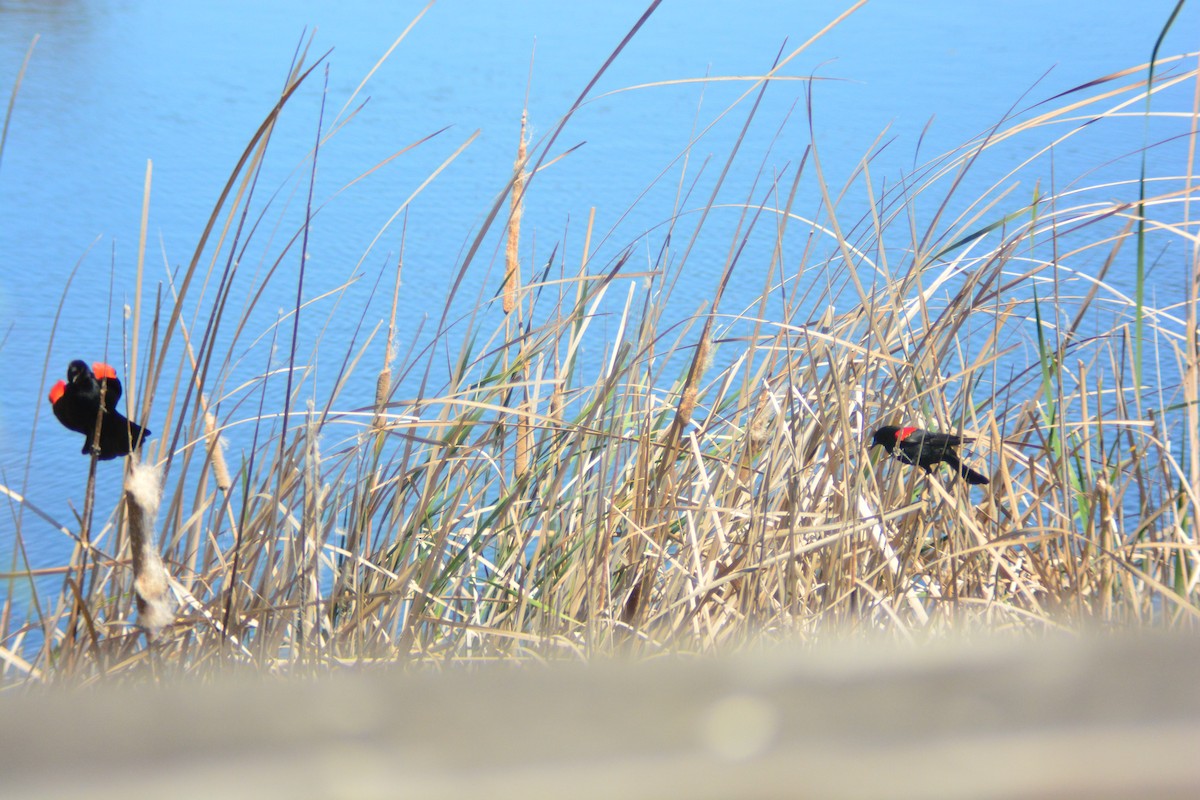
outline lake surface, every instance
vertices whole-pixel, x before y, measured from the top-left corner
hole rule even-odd
[[[0,87],[9,90],[34,39],[38,37],[15,105],[0,165],[0,354],[7,390],[0,408],[0,481],[67,526],[82,500],[87,470],[76,436],[57,427],[44,396],[73,357],[122,363],[124,306],[132,301],[147,161],[153,164],[146,264],[146,304],[188,263],[218,194],[254,132],[276,101],[298,47],[312,38],[308,61],[332,51],[282,115],[260,183],[260,199],[283,187],[263,226],[303,213],[310,151],[317,135],[370,99],[319,151],[305,298],[318,297],[361,275],[332,312],[327,305],[304,319],[324,341],[349,342],[363,318],[368,329],[389,315],[391,278],[372,288],[405,248],[400,340],[419,338],[438,319],[465,249],[510,176],[524,104],[535,143],[550,133],[648,5],[641,2],[442,2],[434,4],[356,96],[354,91],[424,6],[413,2],[104,3],[0,0]],[[839,187],[881,135],[894,140],[872,163],[872,179],[894,181],[905,171],[980,134],[1009,112],[1111,72],[1145,63],[1174,2],[894,1],[867,4],[789,63],[783,74],[818,77],[811,112],[828,182]],[[552,154],[571,153],[535,178],[523,226],[526,263],[540,264],[563,237],[578,245],[587,216],[595,208],[599,264],[631,245],[644,263],[659,245],[651,232],[671,213],[681,167],[674,161],[695,134],[747,89],[747,82],[686,83],[620,92],[624,87],[708,76],[760,75],[835,18],[849,2],[664,2],[610,67],[556,141]],[[753,179],[795,166],[810,141],[803,81],[788,81],[769,88],[724,192],[731,203],[754,197]],[[1137,119],[1062,147],[1055,172],[1069,179],[1143,146],[1146,127]],[[690,259],[688,282],[673,294],[678,316],[693,313],[709,299],[725,253],[715,252]],[[714,174],[732,149],[747,114],[744,104],[715,125],[690,152]],[[60,564],[71,540],[27,512],[20,517],[32,566]],[[500,263],[491,244],[461,290],[469,307],[499,290]],[[1163,54],[1195,49],[1200,19],[1193,3],[1166,39]],[[282,280],[254,318],[265,327],[294,303],[295,280]],[[477,136],[411,203],[405,220],[387,224],[399,207],[477,131]],[[370,403],[374,366],[346,391],[349,407]],[[10,505],[0,522],[0,561],[7,570],[16,509]],[[743,308],[762,288],[758,280],[730,288],[729,308]],[[265,233],[245,259],[265,266],[273,242]],[[1008,166],[987,163],[971,180],[994,181]],[[1187,113],[1191,98],[1179,93],[1156,101]],[[346,184],[402,150],[406,151],[349,188]],[[383,357],[381,338],[370,349],[373,365]],[[298,258],[289,255],[281,268],[295,273]],[[280,240],[296,228],[278,224]]]

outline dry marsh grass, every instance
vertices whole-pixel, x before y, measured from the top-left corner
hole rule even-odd
[[[1200,614],[1196,515],[1200,507],[1195,173],[1198,110],[1174,121],[1190,155],[1177,174],[1147,173],[1127,185],[1018,186],[1013,176],[1095,122],[1133,112],[1155,120],[1154,94],[1198,84],[1194,57],[1166,57],[1052,99],[881,189],[868,157],[841,188],[824,176],[819,139],[783,171],[761,170],[748,197],[689,197],[687,152],[679,160],[677,212],[646,237],[656,251],[643,268],[630,246],[596,259],[591,220],[533,264],[521,242],[521,205],[556,158],[557,127],[527,150],[524,127],[512,175],[465,252],[430,346],[406,352],[396,330],[403,257],[377,279],[393,310],[385,320],[360,319],[353,341],[320,339],[322,358],[341,360],[336,380],[316,396],[298,328],[331,298],[302,299],[313,176],[303,178],[306,219],[251,277],[240,264],[272,225],[256,179],[280,112],[322,63],[305,55],[234,169],[188,265],[156,288],[140,266],[126,374],[132,417],[152,420],[157,435],[142,455],[162,481],[157,516],[119,504],[60,526],[77,543],[56,595],[30,570],[11,576],[34,595],[28,622],[14,623],[10,588],[0,641],[6,680],[82,680],[149,667],[197,674],[232,663],[274,669],[368,661],[586,658],[598,653],[705,653],[765,640],[867,634],[913,640],[974,627],[1030,633],[1095,626],[1193,628]],[[943,471],[928,479],[867,449],[874,426],[899,421],[978,437],[966,459],[992,476],[989,487],[969,488]],[[663,318],[716,213],[736,218],[709,304],[679,324]],[[175,617],[151,640],[134,622],[154,560],[130,551],[130,521],[150,518],[168,576]],[[969,203],[956,194],[975,161],[1052,133],[1047,144]],[[465,317],[452,311],[490,246],[503,253],[503,275]],[[268,286],[295,281],[293,309],[265,331],[250,329],[251,311]],[[1147,262],[1168,252],[1184,293],[1156,307],[1144,291]],[[801,47],[756,81],[728,112],[757,125],[758,100]],[[759,304],[731,311],[723,293],[732,280],[762,282]],[[322,109],[305,173],[346,118],[327,120]],[[351,375],[376,374],[374,399],[347,394]],[[273,357],[248,372],[244,354],[253,342],[271,342]],[[1126,297],[1108,276],[1136,271],[1136,294]],[[368,362],[376,336],[387,338],[383,363]],[[817,188],[816,205],[800,208],[801,186]]]

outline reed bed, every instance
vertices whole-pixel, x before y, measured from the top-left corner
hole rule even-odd
[[[826,179],[819,140],[778,172],[763,169],[746,197],[678,195],[676,213],[638,242],[619,247],[587,221],[534,264],[521,234],[522,208],[555,158],[558,127],[529,146],[523,125],[513,172],[465,253],[430,345],[408,351],[395,330],[403,257],[378,278],[392,314],[361,321],[354,341],[319,340],[323,361],[342,360],[335,382],[314,384],[299,329],[336,298],[302,299],[313,200],[295,232],[251,277],[241,262],[270,226],[256,178],[281,111],[321,64],[303,59],[231,175],[189,264],[156,290],[140,270],[127,374],[131,416],[152,420],[156,434],[137,469],[157,471],[159,503],[127,499],[63,527],[77,543],[56,595],[27,574],[35,599],[27,622],[6,614],[0,637],[6,681],[84,681],[150,670],[201,674],[233,664],[287,671],[377,661],[438,664],[503,659],[584,659],[600,654],[701,654],[775,640],[867,635],[913,640],[977,628],[1031,635],[1090,627],[1195,628],[1200,617],[1198,341],[1197,337],[1196,110],[1177,124],[1190,154],[1178,173],[1147,173],[1123,185],[1020,186],[1014,176],[1093,123],[1133,111],[1151,120],[1155,94],[1197,84],[1196,59],[1163,57],[1035,107],[888,185],[875,179],[870,153],[843,186]],[[899,421],[976,437],[964,457],[992,477],[989,487],[968,487],[945,471],[927,477],[868,449],[872,429]],[[701,311],[673,320],[672,292],[697,280],[691,262],[719,216],[727,254]],[[1143,291],[1146,263],[1166,252],[1185,292],[1156,308]],[[253,300],[280,283],[294,287],[295,307],[264,331],[252,329]],[[979,159],[1011,159],[1013,171],[969,203],[956,192]],[[802,47],[749,87],[727,113],[757,125],[758,100]],[[479,279],[488,247],[501,254],[503,274],[462,314],[460,288]],[[164,625],[160,585],[150,622],[135,613],[163,567],[174,612]],[[732,310],[723,295],[731,281],[762,283],[759,304]],[[340,123],[321,114],[305,174]],[[273,355],[244,378],[250,342],[271,342]],[[1124,296],[1107,275],[1136,269],[1137,296]],[[144,525],[154,525],[162,564],[144,556]],[[345,388],[375,373],[373,400]],[[376,335],[387,339],[382,364],[367,361]],[[688,186],[687,151],[669,179]],[[1030,154],[1012,143],[1047,140]],[[649,241],[654,258],[635,265]]]

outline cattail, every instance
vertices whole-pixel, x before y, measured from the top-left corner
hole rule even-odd
[[[696,360],[698,367],[697,375],[702,374],[708,370],[712,365],[712,350],[711,341],[706,337],[699,343],[699,351]]]
[[[205,427],[213,473],[218,489],[224,492],[228,492],[232,485],[224,454],[224,443],[220,437],[216,419],[211,412],[205,411]]]
[[[377,378],[375,397],[374,416],[372,423],[373,430],[379,432],[383,430],[385,418],[384,410],[391,390],[391,367],[385,366],[380,372]]]
[[[156,467],[138,461],[131,455],[132,464],[125,485],[134,572],[134,585],[139,624],[146,630],[150,638],[155,638],[164,627],[174,620],[174,610],[168,592],[168,576],[160,556],[155,548],[153,527],[161,497],[160,476]]]
[[[533,429],[529,422],[528,403],[525,403],[518,417],[516,439],[514,471],[517,478],[524,476],[529,466],[530,452],[533,446]]]
[[[550,407],[549,414],[551,418],[557,422],[562,422],[563,418],[565,402],[561,382],[556,381],[550,398],[549,407]]]
[[[752,413],[749,429],[749,436],[751,444],[756,448],[760,448],[766,443],[769,433],[769,425],[772,409],[768,401],[770,397],[770,390],[764,387],[759,394],[754,412]]]
[[[696,404],[697,396],[697,392],[694,385],[689,385],[684,391],[677,415],[680,426],[686,426],[691,420]]]
[[[526,177],[524,170],[526,155],[526,132],[527,114],[523,111],[521,121],[520,138],[514,170],[515,174],[510,198],[511,212],[507,231],[506,254],[506,277],[503,298],[503,310],[506,315],[512,314],[517,308],[520,283],[519,243],[523,196]],[[514,460],[514,475],[519,478],[525,474],[529,465],[529,454],[532,438],[526,403],[517,414],[517,424]]]
[[[699,345],[694,362],[695,368],[688,376],[688,382],[683,391],[677,414],[677,422],[681,429],[690,423],[697,401],[697,391],[696,386],[702,374],[711,364],[711,349],[709,341],[706,337]]]
[[[524,166],[526,155],[526,143],[525,139],[527,114],[522,112],[520,139],[515,167],[515,174],[510,198],[511,212],[507,233],[506,256],[506,278],[503,299],[503,310],[506,315],[510,314],[516,309],[520,278],[518,250],[524,188],[526,177]]]

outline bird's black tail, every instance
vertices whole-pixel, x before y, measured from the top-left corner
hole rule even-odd
[[[116,412],[107,412],[100,432],[99,447],[99,459],[106,460],[126,455],[140,447],[144,440],[151,435],[151,431],[127,419],[122,415]]]
[[[956,471],[957,471],[966,482],[971,485],[985,485],[989,483],[989,479],[982,474],[961,463],[957,457],[947,454],[946,462]]]

